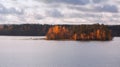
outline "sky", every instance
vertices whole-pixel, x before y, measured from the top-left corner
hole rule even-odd
[[[120,25],[120,0],[0,0],[0,24],[93,24],[98,23],[102,24],[115,25]]]

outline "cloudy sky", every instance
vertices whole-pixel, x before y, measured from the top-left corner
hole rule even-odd
[[[37,24],[70,24],[91,24],[95,23],[112,24],[119,24],[120,26],[120,0],[0,0],[0,24],[25,24],[27,23],[32,24],[30,23]]]

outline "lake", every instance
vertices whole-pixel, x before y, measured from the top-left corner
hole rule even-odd
[[[118,37],[116,37],[112,40],[114,41],[62,41],[46,40],[42,39],[45,37],[37,37],[13,36],[0,36],[0,67],[120,67],[120,38]]]

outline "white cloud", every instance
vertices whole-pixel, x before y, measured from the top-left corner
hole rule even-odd
[[[10,24],[14,24],[29,23],[33,23],[50,24],[87,24],[96,23],[113,24],[120,24],[120,11],[119,13],[120,5],[120,1],[118,0],[1,0],[0,3],[0,23],[3,24],[9,23]]]

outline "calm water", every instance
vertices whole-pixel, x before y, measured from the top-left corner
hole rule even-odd
[[[120,67],[120,38],[114,38],[114,40],[112,41],[103,41],[105,42],[97,41],[86,41],[88,42],[80,41],[53,41],[41,40],[41,37],[19,37],[13,36],[15,37],[9,36],[0,36],[0,67]]]

